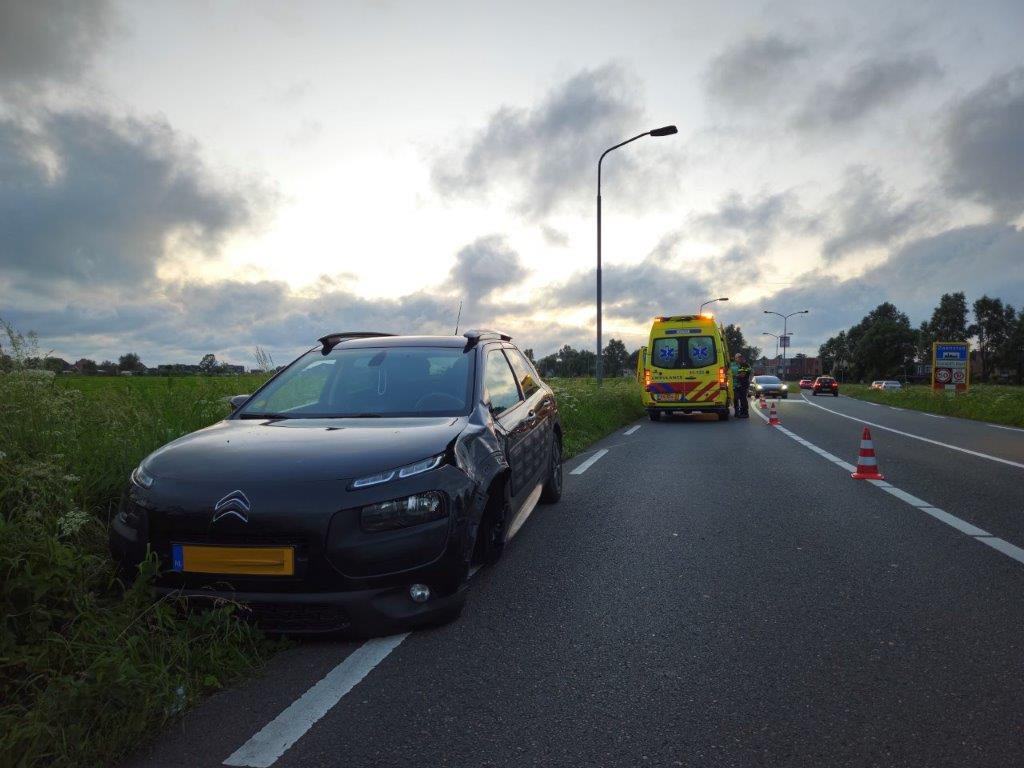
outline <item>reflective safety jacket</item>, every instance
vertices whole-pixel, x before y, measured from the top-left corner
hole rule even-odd
[[[730,366],[734,387],[748,387],[749,385],[752,371],[749,365],[745,363],[741,364],[733,361]]]

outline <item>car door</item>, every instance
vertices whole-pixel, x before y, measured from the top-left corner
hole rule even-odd
[[[510,480],[509,487],[513,510],[518,510],[530,489],[527,463],[525,453],[526,446],[525,441],[531,432],[532,421],[527,418],[527,410],[514,374],[504,353],[500,346],[492,346],[486,353],[484,364],[484,401],[488,405],[497,432],[505,447],[506,460],[510,470]]]
[[[523,427],[524,432],[523,445],[526,484],[531,489],[537,484],[546,480],[551,464],[551,453],[554,427],[553,423],[554,401],[547,389],[543,387],[533,367],[521,352],[513,347],[506,347],[505,352],[515,375],[524,399],[524,407],[526,411]]]

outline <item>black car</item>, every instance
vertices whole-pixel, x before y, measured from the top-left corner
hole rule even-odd
[[[769,398],[773,397],[777,398],[788,399],[788,385],[781,381],[778,377],[771,375],[758,375],[753,377],[748,391],[749,397],[756,398],[762,397]]]
[[[374,333],[340,333],[327,336],[253,394],[231,399],[236,409],[227,419],[171,442],[148,456],[132,474],[129,492],[111,527],[111,549],[128,574],[152,551],[159,559],[158,593],[179,592],[190,599],[226,598],[240,602],[263,627],[277,631],[385,633],[450,620],[461,612],[468,575],[475,565],[493,562],[539,501],[557,502],[562,492],[562,431],[554,394],[506,334],[471,330],[462,337],[396,336]]]

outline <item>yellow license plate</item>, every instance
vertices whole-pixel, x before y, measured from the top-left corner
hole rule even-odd
[[[678,402],[681,398],[681,393],[656,393],[652,395],[654,400],[660,402]]]
[[[183,572],[238,575],[274,575],[289,576],[295,574],[294,547],[228,547],[205,545],[172,544],[172,570]]]

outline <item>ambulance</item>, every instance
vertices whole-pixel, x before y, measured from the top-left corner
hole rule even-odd
[[[648,345],[639,351],[637,366],[637,378],[643,403],[651,420],[656,421],[664,414],[681,413],[685,414],[714,413],[722,421],[728,420],[730,404],[733,400],[733,390],[729,367],[729,353],[722,328],[710,313],[699,315],[683,315],[656,317],[651,328]]]

